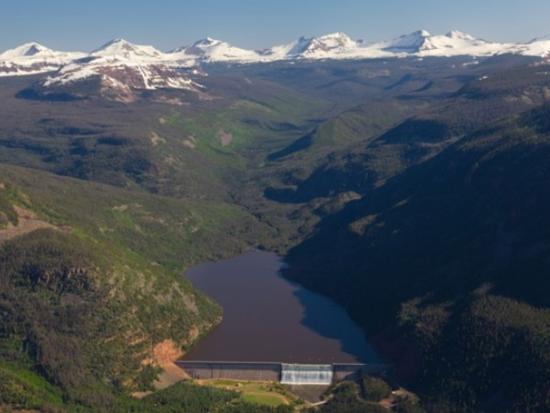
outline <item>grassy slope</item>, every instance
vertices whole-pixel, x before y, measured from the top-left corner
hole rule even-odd
[[[16,205],[35,212],[38,217],[59,227],[65,231],[42,230],[8,241],[1,247],[0,260],[3,287],[2,298],[2,357],[8,364],[3,371],[3,393],[11,402],[22,396],[22,406],[36,405],[37,401],[45,402],[60,395],[88,405],[108,405],[116,389],[139,386],[148,371],[139,364],[150,355],[155,344],[169,339],[184,349],[218,320],[221,311],[210,300],[195,291],[180,275],[182,269],[201,260],[230,255],[248,247],[247,236],[258,235],[262,230],[255,220],[237,207],[223,204],[165,198],[140,192],[134,193],[105,185],[64,178],[16,167],[0,166],[4,189],[0,192],[4,205]],[[53,390],[33,377],[28,369],[60,386]],[[30,391],[20,391],[21,385]]]
[[[280,385],[275,383],[253,382],[230,380],[205,380],[200,384],[237,392],[245,402],[273,407],[289,405],[294,403],[298,400]]]
[[[128,105],[94,99],[75,102],[51,102],[31,101],[14,98],[18,90],[33,81],[26,79],[0,80],[0,94],[2,110],[0,114],[0,162],[45,170],[82,179],[106,183],[130,189],[140,189],[170,196],[227,201],[229,189],[245,172],[252,154],[264,146],[281,147],[296,137],[325,106],[322,102],[265,81],[244,79],[210,79],[215,82],[212,99],[181,106],[161,104],[151,98]],[[220,131],[231,135],[231,144],[223,145],[219,139]]]
[[[422,147],[418,148],[400,144],[377,146],[374,142],[385,132],[406,122],[408,118],[442,105],[448,97],[454,94],[471,78],[475,77],[478,69],[474,67],[461,67],[462,60],[452,61],[419,62],[410,60],[303,64],[291,67],[279,66],[246,69],[245,73],[277,81],[315,97],[323,99],[333,104],[332,111],[327,111],[314,127],[279,149],[272,147],[263,166],[254,171],[246,190],[237,194],[238,201],[275,229],[279,235],[278,239],[266,246],[284,251],[311,234],[320,217],[336,212],[360,194],[410,166],[410,157],[419,153],[425,156],[429,151]]]

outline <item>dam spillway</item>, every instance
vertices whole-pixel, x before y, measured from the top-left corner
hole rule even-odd
[[[281,364],[281,377],[280,381],[282,384],[295,385],[330,385],[333,381],[333,365],[320,365],[288,364]]]
[[[342,380],[359,378],[362,374],[378,374],[388,371],[388,365],[380,364],[338,363],[328,364],[293,364],[273,362],[240,362],[179,360],[175,363],[186,372],[191,378],[201,380],[222,379],[252,381],[275,381],[290,385],[328,385]]]

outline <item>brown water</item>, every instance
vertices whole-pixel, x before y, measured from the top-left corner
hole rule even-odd
[[[187,273],[194,286],[203,291],[221,304],[224,310],[223,322],[192,349],[184,359],[191,360],[235,361],[266,361],[312,363],[355,362],[376,362],[380,361],[366,340],[361,330],[340,306],[325,297],[305,289],[284,279],[279,273],[284,264],[278,256],[272,253],[253,251],[234,258],[214,263],[205,263],[191,269]]]

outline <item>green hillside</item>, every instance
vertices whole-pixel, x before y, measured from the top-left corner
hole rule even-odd
[[[221,311],[213,302],[195,291],[181,275],[183,269],[202,260],[234,254],[248,247],[247,232],[253,230],[261,234],[261,226],[243,210],[231,205],[175,199],[125,191],[106,185],[59,177],[36,171],[4,166],[1,170],[3,188],[0,192],[4,230],[0,230],[0,236],[9,237],[0,246],[2,328],[0,342],[2,358],[2,401],[24,406],[64,400],[91,406],[108,406],[122,393],[150,388],[155,366],[146,363],[156,345],[168,339],[181,353],[220,319]],[[23,231],[37,229],[11,239],[9,232],[19,228]]]
[[[321,218],[312,236],[291,251],[289,276],[338,300],[375,338],[380,348],[402,368],[402,378],[424,393],[433,411],[543,411],[548,410],[547,385],[550,381],[548,314],[547,244],[548,174],[548,107],[542,106],[515,116],[501,111],[501,119],[451,140],[435,154],[414,164],[377,186],[359,184],[353,188],[359,195],[335,213]],[[388,135],[398,136],[411,146],[430,135],[427,131],[415,136],[408,128],[401,131],[390,131],[378,139],[387,140]],[[370,173],[369,163],[365,161],[362,174]],[[518,94],[517,83],[512,77],[506,85],[513,84]],[[359,172],[361,165],[356,163],[349,170]]]
[[[175,360],[220,321],[222,308],[193,288],[183,275],[186,269],[199,262],[233,256],[256,246],[283,253],[290,265],[284,275],[343,304],[394,369],[394,382],[408,387],[421,396],[421,403],[395,405],[392,411],[467,412],[544,412],[550,410],[550,373],[549,228],[550,84],[548,66],[506,55],[473,62],[469,58],[379,59],[363,62],[305,62],[208,68],[207,99],[167,91],[144,93],[133,103],[110,102],[94,92],[70,103],[32,94],[36,77],[0,78],[0,358],[0,409],[54,412],[291,412],[294,406],[274,408],[244,403],[239,393],[184,383],[149,394],[161,369],[159,352]],[[354,386],[335,387],[320,412],[388,411],[377,403],[363,400]]]

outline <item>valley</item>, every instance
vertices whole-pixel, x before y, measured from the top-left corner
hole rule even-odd
[[[323,363],[385,360],[393,366],[390,386],[410,389],[419,396],[386,408],[368,397],[377,388],[387,399],[387,385],[365,376],[358,386],[335,386],[322,412],[462,412],[545,411],[550,409],[548,265],[548,170],[550,81],[548,59],[526,51],[527,45],[498,46],[456,33],[441,37],[418,32],[395,43],[379,45],[375,56],[352,55],[368,49],[337,35],[301,41],[301,57],[275,58],[282,51],[238,53],[253,60],[223,60],[228,48],[210,38],[190,50],[165,53],[119,40],[59,68],[0,78],[0,406],[58,412],[154,411],[284,413],[303,408],[294,397],[250,383],[243,397],[235,383],[179,383],[160,391],[155,386],[162,367],[178,359]],[[175,64],[171,53],[197,53],[198,66]],[[436,50],[467,46],[480,53],[443,55]],[[149,70],[143,79],[134,74],[145,67]],[[270,399],[267,403],[253,403],[257,397]]]

